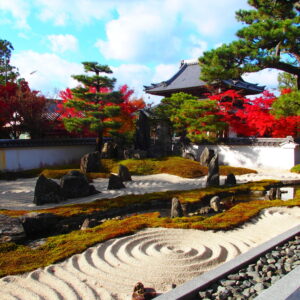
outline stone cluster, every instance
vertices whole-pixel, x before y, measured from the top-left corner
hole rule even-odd
[[[277,281],[292,270],[300,265],[300,235],[297,235],[291,240],[282,245],[277,246],[269,252],[262,256],[254,262],[234,273],[228,275],[224,278],[219,280],[204,290],[200,291],[198,299],[203,299],[207,300],[209,299],[220,300],[224,299],[229,300],[237,299],[241,300],[248,299],[253,299],[258,296],[259,293],[268,288]]]

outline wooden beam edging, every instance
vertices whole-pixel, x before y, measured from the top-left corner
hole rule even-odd
[[[296,235],[300,233],[300,225],[298,225],[285,232],[256,247],[251,249],[244,253],[239,255],[235,258],[217,267],[200,275],[168,292],[157,297],[154,299],[161,300],[184,300],[195,299],[199,291],[209,286],[218,280],[223,278],[227,275],[236,271],[240,269],[245,265],[249,264],[253,261],[272,249],[277,246],[284,243],[292,238]]]

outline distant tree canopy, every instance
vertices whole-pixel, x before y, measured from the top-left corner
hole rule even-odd
[[[295,75],[285,72],[281,72],[283,73],[279,73],[277,78],[278,80],[278,86],[280,90],[285,89],[292,89],[296,90],[297,88],[297,78]]]
[[[162,99],[161,103],[154,109],[154,115],[158,118],[169,120],[173,127],[175,133],[182,138],[187,137],[193,142],[198,143],[205,141],[215,142],[220,133],[228,126],[220,119],[222,118],[219,114],[217,103],[215,101],[207,100],[198,100],[197,97],[182,92],[172,94],[170,97]]]
[[[295,116],[300,116],[300,91],[293,90],[289,89],[285,89],[283,90],[282,91],[282,95],[279,96],[276,101],[273,102],[272,107],[271,113],[278,118],[282,117]]]
[[[236,12],[236,16],[237,20],[242,22],[246,25],[236,33],[239,39],[228,44],[224,44],[219,48],[205,52],[203,56],[198,59],[201,67],[201,79],[209,83],[223,79],[240,79],[243,73],[259,71],[266,68],[274,68],[296,76],[297,80],[297,88],[300,89],[300,9],[299,0],[248,0],[248,4],[255,8],[250,10],[240,10]]]
[[[21,133],[29,133],[31,138],[39,138],[43,136],[45,129],[49,127],[49,122],[46,117],[46,100],[44,96],[40,95],[38,91],[31,90],[26,81],[22,80],[16,83],[12,82],[9,82],[4,85],[0,85],[0,132],[1,136],[6,138],[10,137],[15,139],[19,138]]]
[[[12,45],[9,41],[0,39],[0,84],[4,84],[7,82],[11,81],[15,81],[19,74],[18,73],[15,67],[14,67],[10,65],[10,61],[11,53],[14,49]]]

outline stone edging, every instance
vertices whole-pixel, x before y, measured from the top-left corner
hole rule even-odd
[[[199,291],[210,285],[219,279],[224,278],[228,274],[233,272],[239,269],[243,266],[248,264],[252,261],[258,258],[273,248],[287,241],[296,235],[300,233],[300,225],[298,225],[293,228],[273,238],[267,242],[260,245],[246,252],[212,270],[204,273],[201,275],[164,294],[163,294],[156,298],[158,300],[182,300],[195,299]],[[290,295],[293,291],[290,291]]]

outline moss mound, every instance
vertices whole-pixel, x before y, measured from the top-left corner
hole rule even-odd
[[[270,201],[253,201],[246,203],[239,203],[227,211],[208,218],[200,216],[177,218],[172,219],[167,217],[161,218],[158,213],[152,213],[136,215],[120,220],[110,220],[96,227],[85,230],[77,230],[67,234],[47,238],[46,243],[36,249],[32,249],[27,246],[12,243],[0,244],[0,276],[4,276],[26,272],[58,262],[77,253],[81,253],[89,247],[97,243],[136,232],[141,229],[149,227],[179,228],[188,229],[215,230],[225,230],[230,229],[242,224],[259,213],[263,209],[276,206],[285,206],[289,207],[296,206],[300,206],[300,198],[287,201],[276,200]]]
[[[142,160],[134,159],[123,160],[103,159],[101,160],[102,170],[98,173],[91,173],[87,174],[89,178],[107,178],[110,172],[117,173],[119,164],[126,166],[128,168],[132,175],[150,175],[164,173],[175,175],[185,178],[195,178],[207,175],[208,168],[200,165],[199,162],[194,161],[180,157],[167,157],[159,159],[140,159]],[[220,166],[220,175],[227,175],[231,173],[239,175],[250,173],[256,173],[256,171],[251,169],[226,166]],[[58,179],[71,170],[64,167],[64,169],[46,169],[41,172],[48,178],[54,178]],[[76,169],[78,169],[77,165]]]
[[[300,164],[299,164],[297,165],[296,165],[290,169],[290,171],[296,173],[300,173]]]

